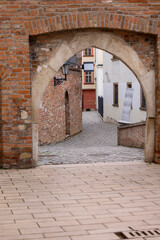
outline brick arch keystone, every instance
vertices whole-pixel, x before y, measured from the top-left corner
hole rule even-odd
[[[131,47],[127,45],[125,41],[119,38],[114,35],[109,33],[95,32],[89,32],[87,33],[78,33],[70,43],[63,42],[58,46],[56,50],[50,58],[47,64],[37,68],[37,72],[34,78],[32,88],[32,114],[33,144],[33,160],[35,166],[38,159],[38,114],[41,101],[44,93],[50,81],[64,63],[67,60],[78,52],[86,48],[93,46],[108,52],[116,56],[128,66],[137,77],[143,89],[146,98],[147,110],[146,132],[145,151],[145,160],[149,162],[153,161],[154,157],[154,133],[155,103],[155,74],[153,70],[148,70],[146,68],[137,54]]]

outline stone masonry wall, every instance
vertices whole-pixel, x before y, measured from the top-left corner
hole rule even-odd
[[[141,122],[143,123],[139,123],[128,125],[118,126],[118,145],[126,146],[131,147],[140,148],[144,148],[145,144],[145,122]]]
[[[69,105],[69,134],[71,136],[76,134],[82,130],[82,95],[81,84],[82,86],[81,77],[81,70],[76,69],[70,70],[67,76],[67,81],[58,86],[54,86],[54,80],[51,81],[43,97],[41,107],[39,113],[39,144],[49,143],[53,143],[61,141],[66,138],[66,127],[65,110],[66,112],[65,105],[65,95],[68,91]],[[65,77],[61,74],[58,74],[57,77]]]
[[[155,137],[155,161],[160,163],[160,3],[156,0],[75,0],[68,1],[64,0],[30,0],[16,1],[1,0],[0,3],[0,166],[4,168],[18,167],[21,168],[32,167],[32,118],[31,85],[37,66],[45,62],[54,52],[63,40],[71,42],[76,32],[89,31],[104,31],[113,33],[125,40],[137,53],[149,71],[151,69],[156,69],[156,102]],[[45,41],[46,36],[51,36],[53,41],[50,50],[44,51],[40,42],[37,50],[32,40],[38,41],[41,37]],[[30,51],[36,54],[31,58]],[[22,113],[26,113],[25,119]],[[41,53],[41,57],[37,52]]]

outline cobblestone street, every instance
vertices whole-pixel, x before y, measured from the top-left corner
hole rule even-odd
[[[71,138],[65,141],[56,144],[44,145],[39,147],[39,158],[38,165],[51,164],[63,164],[86,163],[107,162],[130,161],[144,161],[144,150],[142,149],[125,147],[121,146],[117,146],[117,125],[112,123],[104,123],[95,110],[90,112],[83,112],[83,128],[82,132]]]

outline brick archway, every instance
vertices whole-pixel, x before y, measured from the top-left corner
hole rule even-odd
[[[132,31],[144,33],[155,34],[159,34],[160,27],[159,20],[155,19],[150,18],[150,19],[139,16],[123,15],[116,13],[111,13],[108,11],[103,12],[103,7],[97,11],[86,11],[79,13],[74,12],[74,13],[70,12],[66,14],[55,16],[45,16],[45,12],[42,8],[37,12],[30,10],[27,12],[29,16],[32,15],[32,19],[24,22],[24,24],[22,28],[27,34],[31,36],[45,33],[61,31],[68,30],[88,28],[97,28],[116,29]],[[42,16],[40,19],[37,15]]]
[[[127,45],[125,41],[119,38],[114,35],[109,33],[97,32],[86,32],[76,34],[72,41],[68,43],[63,40],[54,53],[46,64],[38,67],[36,75],[35,75],[32,87],[32,140],[33,164],[35,167],[38,159],[38,115],[40,103],[44,93],[50,81],[57,72],[62,65],[67,60],[78,52],[88,47],[93,46],[108,52],[116,56],[128,66],[137,77],[143,89],[146,98],[147,108],[146,134],[145,151],[145,160],[148,162],[152,162],[154,158],[154,136],[155,128],[154,124],[155,114],[155,74],[153,70],[149,70],[146,68],[137,54],[131,47]]]
[[[70,4],[66,1],[40,1],[19,1],[18,4],[14,0],[13,4],[2,4],[2,10],[4,13],[1,19],[1,52],[0,63],[1,69],[0,74],[1,90],[0,123],[1,127],[0,132],[1,136],[0,143],[0,166],[4,168],[25,168],[32,167],[32,133],[31,129],[32,125],[31,116],[31,86],[34,74],[39,64],[44,70],[48,67],[47,74],[54,75],[54,71],[49,66],[47,61],[48,57],[53,53],[60,41],[57,36],[66,41],[68,46],[71,38],[74,39],[73,35],[78,32],[92,31],[111,32],[117,36],[125,40],[129,46],[131,46],[138,55],[145,67],[147,79],[151,78],[154,73],[149,70],[153,69],[156,73],[156,85],[151,86],[151,93],[148,91],[147,95],[152,93],[152,89],[155,90],[156,97],[155,101],[156,111],[155,121],[153,112],[152,110],[150,115],[148,108],[148,121],[156,124],[150,124],[146,126],[154,127],[154,129],[148,128],[147,133],[155,131],[155,146],[154,150],[155,156],[154,161],[160,163],[160,102],[159,92],[160,90],[160,66],[159,62],[160,58],[160,10],[157,5],[156,1],[150,0],[143,1],[119,0],[103,1],[105,0],[74,1]],[[47,54],[44,61],[37,58],[38,54],[38,50],[33,50],[37,39],[40,39],[43,46],[43,37],[51,47]],[[35,54],[35,64],[33,68],[30,56],[31,48]],[[55,44],[48,43],[48,36],[56,37],[53,41]],[[150,84],[148,80],[145,80],[145,74],[143,74],[144,80],[142,85]],[[64,35],[69,33],[70,37],[66,39]],[[36,41],[30,44],[32,39]],[[36,127],[36,122],[32,127]],[[40,68],[37,69],[40,73]]]

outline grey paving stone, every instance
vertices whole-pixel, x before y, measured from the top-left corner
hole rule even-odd
[[[101,162],[136,161],[144,161],[144,150],[142,149],[125,147],[121,146],[117,146],[117,125],[112,123],[104,123],[96,111],[89,112],[83,112],[83,129],[80,133],[75,136],[70,138],[65,141],[56,144],[44,145],[39,147],[39,158],[38,165],[61,164],[91,163]]]

